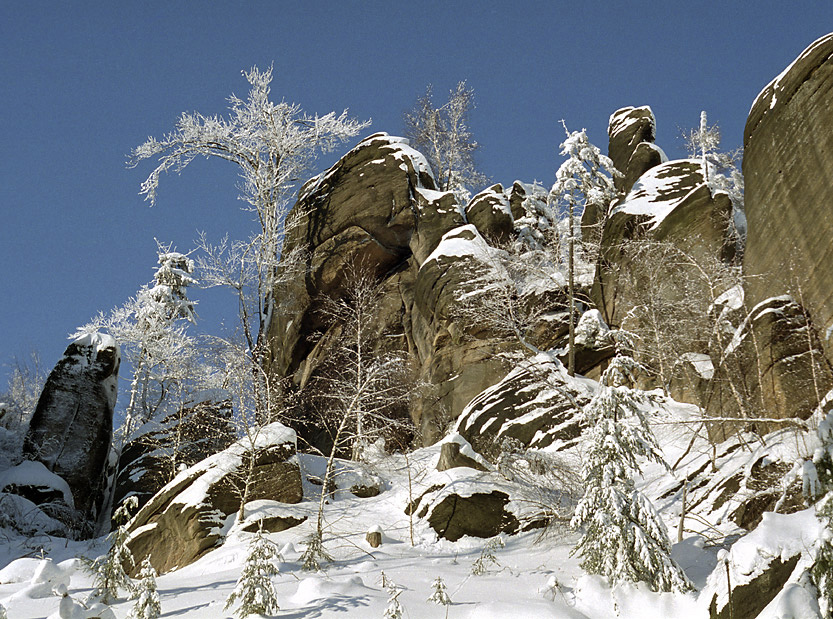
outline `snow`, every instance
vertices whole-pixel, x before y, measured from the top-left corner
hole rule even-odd
[[[691,183],[691,172],[686,165],[680,175],[671,175],[680,164],[690,164],[699,169],[701,178],[705,178],[702,172],[702,162],[698,159],[668,161],[653,168],[641,176],[627,195],[624,201],[613,209],[610,214],[622,212],[634,215],[650,216],[649,229],[656,229],[668,215],[681,204],[694,192],[700,189],[701,183],[696,183],[688,193],[680,193],[680,188]]]
[[[25,460],[19,464],[4,471],[0,472],[0,491],[10,485],[27,486],[32,486],[57,490],[62,493],[64,501],[70,508],[74,508],[74,502],[70,487],[66,481],[54,473],[48,470],[42,462]]]
[[[681,359],[689,363],[701,378],[708,380],[714,377],[714,365],[709,355],[701,353],[689,352],[681,355]]]
[[[456,228],[444,234],[439,244],[423,263],[423,266],[432,261],[439,261],[443,258],[452,258],[471,257],[485,263],[490,264],[491,255],[495,250],[489,246],[472,224],[468,224]]]
[[[809,618],[818,616],[814,602],[800,574],[818,537],[819,526],[811,509],[788,515],[766,513],[758,529],[747,535],[724,516],[739,503],[733,502],[712,510],[713,495],[729,477],[747,470],[762,457],[788,462],[797,458],[804,439],[789,431],[767,435],[765,446],[746,436],[747,447],[741,447],[738,439],[716,446],[717,474],[708,469],[712,448],[703,438],[693,437],[689,423],[699,419],[697,408],[657,397],[659,409],[651,418],[668,463],[682,459],[673,475],[658,464],[646,464],[636,486],[651,499],[670,532],[675,532],[679,514],[681,481],[690,479],[685,539],[675,545],[671,553],[700,591],[688,594],[652,593],[645,585],[622,584],[612,588],[604,578],[583,573],[571,551],[579,535],[563,527],[541,537],[540,530],[502,536],[506,547],[493,550],[498,563],[482,576],[472,576],[472,564],[480,557],[489,540],[465,537],[454,543],[439,538],[424,520],[415,517],[412,546],[406,505],[436,484],[445,487],[422,500],[426,505],[452,490],[463,495],[505,489],[513,498],[508,507],[516,514],[524,511],[515,486],[494,472],[482,473],[462,468],[436,472],[440,444],[414,451],[407,457],[379,453],[368,463],[339,462],[338,489],[325,506],[324,545],[336,558],[322,573],[302,572],[299,558],[307,536],[314,528],[319,486],[306,484],[306,499],[296,506],[255,500],[246,506],[247,521],[241,524],[229,516],[226,541],[190,565],[157,577],[163,616],[187,619],[228,619],[223,607],[241,572],[251,536],[240,528],[254,518],[280,514],[308,518],[301,525],[265,536],[281,550],[280,573],[273,578],[281,608],[275,617],[315,617],[321,619],[382,616],[390,594],[379,585],[382,570],[401,590],[399,601],[411,619],[443,617],[445,609],[428,600],[434,580],[440,575],[448,588],[450,619],[504,617],[588,619],[706,618],[713,594],[725,600],[725,570],[717,560],[718,549],[726,547],[735,585],[750,579],[774,557],[803,556],[789,583],[760,616],[766,619]],[[42,619],[57,612],[62,599],[51,591],[63,582],[76,603],[90,592],[91,579],[72,557],[101,555],[104,541],[74,541],[44,536],[28,539],[11,530],[0,528],[0,600],[14,619]],[[349,493],[347,484],[372,475],[381,481],[382,493],[362,500]],[[41,549],[53,561],[41,570],[50,588],[31,589],[40,558],[30,558]],[[299,455],[302,472],[308,476],[321,474],[325,459],[309,455]],[[264,441],[295,440],[292,431],[276,425],[265,433]],[[134,602],[121,598],[112,605],[116,618],[125,619]],[[366,531],[384,530],[382,546],[372,549],[365,541]],[[577,378],[574,387],[591,390],[593,382]],[[703,488],[695,487],[698,480],[709,482]],[[573,449],[570,455],[580,457],[581,449]]]

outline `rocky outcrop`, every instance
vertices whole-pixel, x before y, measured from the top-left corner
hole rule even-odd
[[[833,373],[805,311],[789,295],[769,299],[753,307],[748,317],[741,325],[722,354],[713,360],[716,372],[706,404],[707,411],[714,417],[738,416],[766,417],[780,419],[792,418],[807,419],[817,407],[821,398],[833,387]],[[713,439],[723,440],[741,424],[745,427],[749,422],[710,424],[710,434]],[[783,426],[776,423],[753,422],[754,429],[762,435]]]
[[[614,112],[610,117],[608,130],[609,140],[608,155],[621,176],[614,177],[614,184],[617,190],[624,194],[628,193],[637,179],[650,169],[667,160],[664,154],[654,143],[656,135],[656,122],[650,106],[626,107]]]
[[[506,439],[513,439],[526,447],[535,449],[546,448],[555,451],[575,446],[581,433],[579,422],[580,411],[591,399],[593,392],[580,381],[570,380],[562,363],[543,353],[528,361],[521,363],[499,382],[476,396],[464,409],[457,422],[457,430],[479,454],[489,454],[500,450],[500,443]]]
[[[751,303],[758,303],[770,297],[791,293],[808,309],[820,334],[824,334],[823,343],[828,359],[833,360],[832,326],[833,322],[833,272],[829,267],[833,254],[833,218],[830,211],[833,194],[829,178],[833,175],[833,108],[830,104],[833,93],[833,34],[828,34],[813,43],[788,67],[762,90],[754,102],[745,127],[743,167],[748,234],[744,260],[744,271],[748,276],[748,297]]]
[[[465,209],[467,222],[476,227],[479,233],[493,244],[500,245],[509,241],[512,237],[514,229],[514,223],[509,196],[501,184],[497,184],[475,195]]]
[[[137,496],[139,509],[181,470],[193,466],[204,459],[225,449],[234,442],[235,434],[232,422],[232,402],[227,393],[219,390],[201,392],[198,398],[187,403],[157,423],[149,423],[122,449],[114,494],[114,505],[119,505],[127,496]]]
[[[464,210],[453,193],[436,191],[426,160],[402,139],[378,133],[362,141],[326,172],[305,184],[289,220],[295,222],[288,233],[284,255],[304,247],[306,255],[300,268],[283,267],[282,284],[275,292],[275,298],[288,303],[274,316],[269,329],[270,372],[290,379],[302,390],[322,367],[329,354],[329,343],[337,334],[338,326],[326,323],[320,310],[322,296],[343,297],[350,267],[358,266],[380,279],[383,298],[374,326],[379,350],[407,352],[419,381],[425,385],[411,404],[411,414],[426,444],[436,441],[449,421],[455,418],[472,397],[501,378],[507,369],[498,354],[514,346],[478,325],[467,325],[454,313],[460,294],[472,288],[476,276],[488,268],[489,247],[483,235],[497,241],[507,240],[513,231],[514,213],[522,214],[527,187],[517,182],[508,191],[498,184],[477,195]]]
[[[300,472],[297,461],[295,432],[277,422],[261,428],[252,438],[243,438],[225,450],[180,473],[147,502],[128,524],[129,537],[126,543],[135,558],[134,572],[146,556],[159,574],[190,564],[224,540],[223,528],[228,517],[238,512],[244,491],[248,481],[247,503],[264,500],[298,504],[303,497]]]
[[[624,298],[623,291],[638,289],[641,264],[633,264],[627,241],[643,239],[668,243],[697,260],[710,263],[716,260],[731,261],[735,248],[729,226],[732,216],[732,203],[725,192],[712,192],[705,181],[702,163],[698,160],[676,160],[658,165],[642,175],[624,199],[610,211],[602,237],[602,262],[593,285],[592,298],[608,324],[619,325],[633,305]],[[697,274],[674,271],[668,266],[669,291],[675,288],[674,284],[697,278]]]
[[[113,410],[116,402],[118,374],[120,359],[118,346],[112,337],[98,333],[83,336],[72,342],[48,377],[24,440],[24,457],[43,463],[47,469],[67,482],[72,493],[75,509],[89,520],[94,521],[102,505],[105,487],[105,471],[112,439]]]
[[[709,619],[755,619],[780,592],[798,564],[801,555],[797,555],[784,559],[780,557],[773,558],[765,570],[748,583],[744,584],[733,589],[731,600],[731,608],[728,599],[722,607],[718,608],[718,595],[714,595],[709,607]]]

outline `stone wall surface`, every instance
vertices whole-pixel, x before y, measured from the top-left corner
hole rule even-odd
[[[833,75],[833,33],[817,40],[801,53],[795,61],[762,90],[754,102],[745,127],[743,167],[748,234],[743,267],[748,278],[747,295],[753,305],[770,297],[790,293],[809,310],[816,328],[822,338],[828,358],[833,360],[833,343],[829,327],[833,324],[833,270],[829,267],[833,258],[833,183]]]

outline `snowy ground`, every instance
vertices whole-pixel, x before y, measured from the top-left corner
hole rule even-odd
[[[817,534],[812,509],[787,516],[765,516],[762,532],[739,538],[740,530],[718,513],[703,507],[699,516],[709,521],[705,525],[694,519],[687,520],[685,539],[674,546],[674,555],[699,590],[689,594],[656,594],[641,586],[624,585],[611,589],[603,579],[584,574],[570,551],[577,537],[564,529],[542,535],[536,531],[503,537],[506,546],[495,550],[497,561],[485,575],[472,575],[472,567],[489,541],[466,537],[455,543],[439,540],[425,522],[414,520],[414,546],[410,540],[409,518],[403,510],[409,499],[407,469],[403,456],[390,456],[378,462],[370,474],[382,478],[383,493],[363,500],[341,490],[327,507],[325,545],[335,559],[322,573],[302,572],[299,557],[314,522],[315,499],[290,508],[295,513],[308,513],[312,517],[300,526],[268,536],[281,550],[280,574],[274,578],[281,610],[274,616],[288,618],[383,617],[390,595],[381,585],[381,572],[403,590],[399,597],[406,618],[445,618],[445,608],[428,601],[432,581],[441,576],[453,603],[448,608],[448,618],[556,617],[569,618],[662,618],[707,617],[709,600],[721,589],[725,567],[717,561],[718,551],[738,539],[730,550],[739,571],[753,572],[760,557],[781,552],[786,547],[811,547]],[[58,609],[59,597],[29,585],[42,552],[62,568],[71,596],[83,601],[92,583],[73,556],[96,556],[104,551],[104,543],[74,542],[48,537],[25,539],[5,529],[0,532],[0,578],[0,600],[12,619],[45,618]],[[226,543],[191,565],[158,577],[163,617],[226,618],[233,615],[222,608],[240,573],[251,534],[237,532],[231,519]],[[709,459],[705,443],[697,442],[674,475],[656,466],[647,467],[642,485],[666,520],[672,539],[676,539],[680,493],[668,495],[668,489]],[[681,424],[691,412],[690,406],[671,406],[654,421],[667,461],[675,463],[691,440],[690,424]],[[410,455],[414,497],[434,482],[454,476],[459,469],[440,473],[433,469],[439,454],[437,446]],[[797,585],[771,603],[763,617],[801,617],[808,600],[803,589]],[[741,469],[759,456],[753,447],[726,451],[719,476]],[[365,541],[365,533],[377,526],[384,532],[382,545],[374,550]],[[133,603],[123,598],[112,607],[117,618],[127,617]],[[306,474],[320,474],[320,459],[301,457]],[[261,502],[250,505],[249,516],[276,508]],[[785,604],[799,609],[797,614],[784,614]],[[311,497],[318,487],[309,484],[305,489]],[[358,480],[345,475],[342,487]]]

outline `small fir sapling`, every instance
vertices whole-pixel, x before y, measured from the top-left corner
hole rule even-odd
[[[136,602],[129,616],[132,619],[157,619],[161,614],[161,605],[156,582],[157,573],[151,564],[147,556],[142,562],[139,577],[140,581],[137,590]]]
[[[132,567],[134,563],[134,559],[130,550],[126,544],[128,533],[126,525],[130,517],[130,511],[136,508],[138,504],[137,496],[131,496],[126,499],[116,511],[113,518],[118,525],[116,529],[108,537],[111,545],[106,554],[87,564],[86,568],[93,576],[92,591],[87,599],[99,601],[105,604],[109,604],[118,598],[119,589],[125,590],[132,595],[135,589],[134,584],[124,570],[125,565]]]
[[[8,619],[7,612],[5,608],[1,603],[0,605],[0,619]]]
[[[254,614],[269,615],[273,614],[279,610],[277,593],[271,578],[279,573],[277,562],[280,558],[275,547],[263,534],[260,528],[251,540],[247,557],[243,569],[234,589],[227,599],[223,610],[227,610],[239,602],[239,606],[236,612],[237,616],[241,618]]]
[[[329,563],[334,559],[326,550],[323,545],[323,540],[320,530],[315,530],[305,539],[306,547],[300,557],[302,564],[302,570],[309,571],[322,571],[322,563]]]
[[[383,619],[403,619],[403,609],[401,604],[398,599],[402,592],[402,590],[394,583],[388,579],[388,583],[385,588],[389,594],[388,602],[383,615]]]
[[[630,357],[619,353],[602,375],[598,392],[583,412],[582,419],[589,436],[583,470],[585,493],[578,505],[570,526],[583,533],[572,553],[582,556],[581,566],[589,573],[604,575],[614,584],[624,581],[644,581],[655,591],[686,591],[692,587],[684,573],[670,556],[671,545],[665,525],[648,499],[634,487],[633,476],[641,473],[637,458],[644,457],[659,463],[664,463],[655,438],[641,407],[644,399],[639,392],[631,388],[640,365]]]
[[[480,555],[472,566],[471,574],[477,576],[487,574],[491,565],[499,566],[500,564],[496,557],[495,552],[497,548],[503,548],[505,545],[502,539],[498,536],[490,540],[484,547]]]
[[[446,618],[448,614],[448,607],[452,602],[447,592],[447,588],[444,582],[439,575],[432,583],[432,595],[426,600],[446,607]]]

